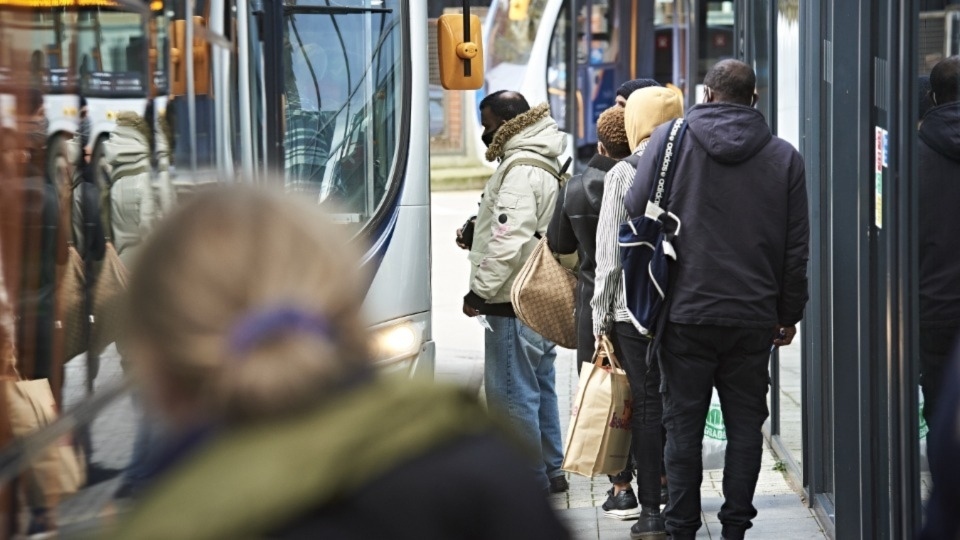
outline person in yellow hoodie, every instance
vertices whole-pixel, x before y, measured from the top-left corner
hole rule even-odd
[[[631,421],[634,458],[637,469],[638,498],[641,506],[640,517],[631,529],[631,539],[665,538],[666,534],[664,521],[660,513],[661,493],[661,467],[663,450],[662,405],[659,391],[660,375],[656,362],[648,368],[646,364],[646,350],[649,340],[641,335],[631,322],[624,295],[618,241],[619,226],[628,220],[623,198],[634,182],[635,166],[628,158],[616,165],[605,176],[603,197],[597,230],[595,291],[591,303],[594,331],[598,341],[603,334],[611,339],[627,374],[633,396]],[[648,87],[633,92],[627,100],[624,117],[628,139],[634,156],[642,155],[655,128],[664,123],[683,116],[682,99],[678,93],[664,87]],[[615,485],[613,496],[625,486]]]

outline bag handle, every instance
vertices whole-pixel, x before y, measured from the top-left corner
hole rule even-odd
[[[599,367],[603,367],[603,359],[605,358],[609,363],[612,368],[618,369],[622,369],[621,365],[615,354],[613,345],[607,335],[601,335],[599,344],[595,350],[592,362]]]
[[[686,130],[687,125],[682,117],[674,121],[668,136],[664,141],[658,153],[658,163],[661,163],[656,176],[656,180],[651,186],[649,200],[666,211],[670,189],[675,171],[675,158]]]

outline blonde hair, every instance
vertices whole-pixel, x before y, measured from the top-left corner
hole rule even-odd
[[[197,401],[217,418],[241,421],[290,413],[309,406],[342,378],[361,370],[369,362],[365,325],[360,314],[363,292],[359,258],[343,233],[314,206],[286,195],[235,185],[199,193],[156,230],[137,258],[129,287],[129,337],[152,352],[147,357],[178,393]],[[261,335],[240,348],[230,345],[238,326],[253,315],[280,309],[307,314],[325,322],[327,332],[311,332],[296,328]]]

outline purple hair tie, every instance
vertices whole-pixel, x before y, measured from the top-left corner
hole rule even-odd
[[[298,333],[311,335],[325,339],[331,338],[331,328],[326,319],[319,315],[307,312],[297,308],[284,307],[253,312],[245,316],[235,323],[231,332],[229,344],[231,352],[235,354],[245,354],[264,341],[280,334]]]

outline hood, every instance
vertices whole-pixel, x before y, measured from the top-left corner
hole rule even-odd
[[[954,102],[929,109],[919,128],[919,137],[936,152],[954,161],[960,161],[960,102]]]
[[[497,131],[494,136],[493,141],[487,150],[485,158],[489,161],[495,161],[509,156],[520,151],[532,152],[545,158],[558,158],[566,148],[566,136],[558,130],[557,124],[550,116],[550,111],[548,103],[543,103],[516,117],[504,123]]]
[[[656,127],[683,116],[683,106],[681,97],[677,92],[663,87],[647,87],[634,91],[628,98],[624,113],[624,122],[631,151],[635,151],[642,141],[649,139]]]
[[[126,111],[118,114],[115,128],[104,145],[105,159],[114,167],[129,165],[144,165],[149,166],[149,147],[147,137],[147,123],[142,117],[134,113]]]
[[[734,164],[745,161],[760,151],[772,139],[772,134],[761,113],[756,109],[741,105],[725,103],[706,103],[693,106],[687,113],[688,130],[698,141],[712,158],[721,163]]]

